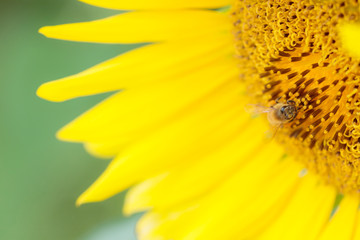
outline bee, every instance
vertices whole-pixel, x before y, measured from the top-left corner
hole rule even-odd
[[[278,126],[279,127],[286,123],[293,121],[296,117],[298,113],[299,108],[297,107],[296,102],[292,100],[288,100],[285,102],[280,102],[281,97],[276,100],[276,104],[270,107],[266,107],[258,105],[254,105],[252,111],[250,111],[256,114],[263,113],[267,113],[267,118],[270,124],[274,126]]]
[[[277,100],[275,105],[271,106],[270,109],[267,114],[268,121],[273,125],[280,125],[293,121],[296,117],[298,112],[298,108],[296,105],[295,101],[291,100],[287,100],[286,103],[282,103]]]

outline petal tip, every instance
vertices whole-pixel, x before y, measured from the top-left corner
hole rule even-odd
[[[67,125],[65,126],[59,130],[58,130],[56,134],[56,138],[61,141],[71,141],[71,137],[70,139],[69,135],[66,130],[67,130],[67,126],[69,125]]]
[[[151,209],[150,205],[149,207],[145,202],[141,201],[143,199],[138,197],[140,196],[132,196],[131,191],[126,194],[125,201],[123,207],[123,212],[125,216],[129,216],[133,214],[141,212],[145,212]]]
[[[49,101],[58,102],[63,102],[64,100],[61,96],[61,94],[56,94],[56,89],[53,88],[51,82],[49,83],[45,83],[43,84],[37,89],[36,94],[39,97]]]
[[[125,205],[124,204],[123,211],[124,216],[128,217],[132,215],[134,212],[133,210]]]
[[[52,27],[50,26],[43,26],[45,27],[41,27],[38,31],[38,33],[39,33],[45,36],[45,37],[49,37],[49,33],[51,32]]]
[[[41,27],[38,31],[39,33],[48,38],[58,39],[63,40],[68,40],[67,37],[68,32],[71,32],[65,27],[73,24],[61,24],[63,25],[47,26]]]
[[[102,199],[97,198],[92,192],[90,187],[77,198],[76,202],[76,206],[78,207],[88,203],[90,203],[102,201]]]
[[[90,202],[91,201],[87,201],[85,191],[85,193],[82,194],[77,198],[76,203],[76,207],[79,207],[85,204]]]
[[[79,207],[83,205],[85,203],[83,202],[79,199],[77,199],[75,204],[77,208],[78,207]]]
[[[125,216],[129,216],[139,211],[136,210],[139,208],[137,202],[138,202],[136,198],[134,199],[133,193],[134,189],[133,188],[129,190],[129,191],[126,195],[124,201],[123,208],[123,212]]]
[[[131,204],[127,204],[125,203],[123,208],[123,212],[124,216],[128,217],[134,214],[141,212],[146,212],[152,209],[149,207],[138,207],[134,206]]]
[[[46,27],[41,27],[38,31],[38,33],[42,34],[43,36],[45,31],[46,33],[46,28],[48,27],[44,26]],[[45,30],[44,31],[44,29],[45,29]]]

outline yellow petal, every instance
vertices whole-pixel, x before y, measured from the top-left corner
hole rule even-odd
[[[125,10],[134,10],[157,9],[174,9],[197,8],[216,8],[228,5],[234,2],[231,0],[171,0],[173,1],[165,0],[124,0],[118,1],[120,0],[79,0],[81,1],[95,6],[114,9]]]
[[[209,37],[205,42],[204,39],[193,39],[189,41],[176,42],[152,44],[129,52],[93,67],[78,74],[54,81],[43,84],[37,91],[38,96],[51,101],[62,101],[77,97],[117,90],[124,88],[138,87],[156,83],[162,81],[169,81],[182,73],[197,69],[216,60],[226,55],[231,56],[233,51],[232,44],[232,39],[227,35]]]
[[[356,219],[354,225],[354,232],[352,240],[360,240],[360,212],[358,208],[356,215]]]
[[[244,176],[237,176],[221,191],[221,195],[219,195],[208,204],[199,215],[201,217],[198,223],[201,226],[201,222],[205,222],[206,226],[202,226],[198,230],[186,235],[185,240],[217,240],[222,238],[227,239],[238,239],[234,236],[240,236],[245,233],[249,234],[248,229],[255,224],[259,224],[265,219],[267,221],[285,205],[289,201],[286,201],[297,188],[297,183],[299,180],[298,174],[300,170],[299,165],[293,163],[285,160],[280,169],[286,165],[286,169],[280,171],[273,166],[269,173],[259,178],[259,182],[251,177],[250,174],[254,175],[254,171]],[[231,219],[230,223],[226,226],[217,231],[211,231],[228,219]],[[241,179],[247,185],[242,188],[237,188]],[[208,210],[216,207],[215,213]],[[254,180],[255,186],[248,182]],[[258,170],[262,167],[258,165]],[[289,172],[283,173],[281,171],[287,171]]]
[[[231,96],[236,98],[239,93],[240,85],[237,80],[237,70],[235,62],[232,58],[227,58],[213,63],[184,76],[180,76],[164,83],[154,84],[152,86],[125,91],[114,95],[78,118],[59,131],[58,136],[62,140],[91,142],[108,141],[110,137],[115,139],[124,138],[133,138],[164,125],[167,118],[174,118],[174,114],[187,108],[192,106],[197,101],[216,97],[225,99]],[[230,92],[225,93],[224,88]],[[231,84],[232,89],[227,85]]]
[[[106,43],[134,43],[157,42],[173,40],[195,38],[206,35],[210,33],[221,32],[225,34],[230,34],[231,24],[228,15],[215,11],[193,10],[186,10],[178,11],[175,10],[171,11],[155,11],[133,12],[126,13],[95,21],[43,27],[38,31],[46,36],[52,38],[75,41]]]
[[[128,141],[125,139],[120,139],[112,141],[97,143],[90,143],[88,142],[84,144],[85,149],[91,154],[97,157],[102,158],[111,158],[116,156],[126,145]]]
[[[358,212],[359,202],[358,198],[353,196],[345,196],[341,202],[336,212],[318,239],[321,240],[340,240],[338,239],[346,240],[351,240],[354,230],[355,226],[354,226],[357,213]]]
[[[238,99],[234,98],[227,106],[219,107],[224,104],[220,99],[214,98],[214,102],[210,101],[198,108],[194,108],[192,113],[185,116],[170,124],[165,126],[146,137],[136,142],[128,148],[123,150],[119,157],[113,160],[105,172],[99,178],[78,200],[78,204],[86,202],[101,201],[140,181],[155,175],[175,164],[184,164],[188,162],[195,161],[205,154],[219,146],[236,131],[239,129],[239,119],[241,119],[241,109],[238,105]],[[208,104],[212,104],[212,108],[208,108]]]
[[[296,240],[314,240],[319,234],[330,216],[336,195],[336,190],[324,184],[319,183],[319,178],[312,174],[308,174],[304,179],[292,198],[289,202],[287,207],[284,207],[284,210],[271,226],[265,226],[269,228],[257,239],[262,240],[270,240],[274,239],[279,240],[289,240],[287,239]]]
[[[129,214],[149,208],[157,209],[162,208],[162,209],[203,195],[207,192],[217,187],[216,185],[228,176],[234,173],[234,169],[238,170],[248,163],[253,164],[250,160],[259,149],[261,145],[261,153],[264,157],[271,153],[276,160],[284,153],[274,142],[268,144],[264,143],[264,137],[267,126],[260,121],[261,119],[246,120],[243,124],[240,132],[234,132],[235,138],[230,140],[229,142],[225,142],[223,147],[189,166],[187,165],[183,168],[179,168],[171,169],[164,174],[148,180],[133,188],[127,194],[124,209],[125,214]],[[264,166],[271,166],[272,161],[262,161]]]
[[[351,54],[356,57],[360,57],[360,47],[359,43],[360,35],[360,24],[358,23],[343,23],[345,24],[341,24],[339,28],[339,32],[341,39],[343,47]]]
[[[300,169],[298,165],[288,161],[282,161],[268,171],[263,172],[262,165],[258,162],[259,175],[251,166],[247,171],[241,171],[223,182],[210,195],[184,206],[180,206],[175,209],[169,209],[162,211],[153,211],[145,215],[140,221],[138,227],[138,231],[139,239],[154,239],[161,236],[165,239],[198,240],[238,239],[234,235],[246,232],[250,225],[257,224],[271,209],[276,209],[285,202],[281,200],[287,199],[294,189],[296,191],[296,184],[299,180],[298,173]],[[263,161],[268,160],[261,156]],[[222,224],[226,220],[226,225]]]

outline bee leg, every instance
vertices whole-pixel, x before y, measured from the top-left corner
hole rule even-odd
[[[283,127],[283,124],[282,123],[276,126],[274,134],[273,133],[272,139],[274,139],[277,134],[279,129]]]
[[[277,103],[279,103],[282,97],[281,95],[280,97],[279,97],[274,101]]]

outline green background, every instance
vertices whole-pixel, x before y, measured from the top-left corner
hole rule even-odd
[[[62,103],[52,103],[38,98],[35,94],[37,87],[42,83],[76,73],[127,50],[132,46],[108,45],[70,42],[48,39],[37,33],[40,26],[90,20],[112,15],[115,11],[97,8],[72,0],[2,0],[0,4],[0,114],[0,191],[0,239],[13,240],[40,240],[44,239],[59,240],[79,239],[84,240],[134,239],[134,218],[124,219],[121,214],[123,193],[105,202],[85,205],[79,208],[75,207],[75,200],[96,178],[107,167],[108,161],[94,158],[88,155],[80,144],[64,143],[55,139],[55,131],[105,97],[101,95],[78,99]]]

